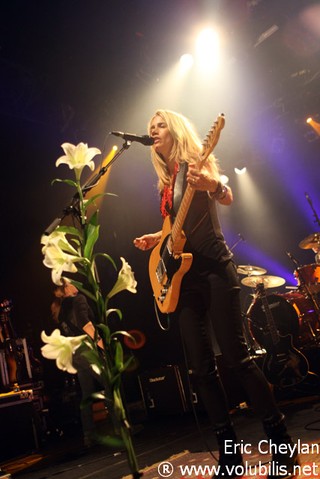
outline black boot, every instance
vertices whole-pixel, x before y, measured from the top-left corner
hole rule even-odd
[[[294,466],[299,464],[298,455],[296,448],[292,451],[294,444],[289,434],[288,434],[285,422],[285,418],[282,413],[280,416],[271,418],[263,421],[263,424],[265,432],[270,441],[270,447],[272,451],[272,459],[270,463],[270,469],[268,479],[283,479],[295,476]],[[291,448],[286,448],[286,446],[291,446]],[[280,444],[281,446],[279,451]]]
[[[222,479],[227,477],[232,478],[238,477],[242,477],[244,471],[242,457],[238,447],[236,445],[238,441],[237,440],[235,432],[231,423],[229,423],[215,431],[219,448],[219,460],[217,468],[217,474],[212,477],[215,479]]]

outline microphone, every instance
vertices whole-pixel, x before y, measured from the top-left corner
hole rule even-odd
[[[140,143],[146,146],[151,146],[154,142],[153,138],[147,135],[143,135],[141,136],[134,134],[121,132],[119,131],[112,131],[111,134],[121,137],[125,140],[130,142],[135,141]]]

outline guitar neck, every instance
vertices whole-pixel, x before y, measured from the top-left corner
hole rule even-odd
[[[172,233],[171,233],[173,245],[179,240],[181,236],[184,223],[191,204],[193,198],[195,193],[195,189],[194,191],[188,183],[184,194],[176,217],[174,223],[172,227]]]
[[[264,286],[262,283],[261,288],[259,284],[259,287],[260,297],[266,318],[270,333],[270,334],[273,344],[277,344],[279,341],[279,335],[270,307],[269,303],[268,302]]]
[[[173,251],[175,243],[181,239],[183,226],[194,195],[195,191],[188,183],[180,204],[174,223],[172,227],[171,237],[173,246]],[[205,139],[202,144],[202,149],[199,155],[198,167],[200,171],[205,163],[205,162],[208,157],[212,152],[217,143],[220,136],[221,131],[224,126],[224,116],[222,113],[211,128]]]

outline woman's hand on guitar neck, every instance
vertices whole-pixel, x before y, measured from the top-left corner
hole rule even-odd
[[[217,179],[214,175],[206,165],[205,165],[199,170],[197,165],[193,163],[189,163],[186,178],[191,187],[197,190],[204,191],[214,191],[217,189],[219,181],[219,176]]]
[[[161,238],[161,231],[158,231],[158,232],[150,234],[146,234],[133,240],[133,244],[139,249],[144,250],[148,250],[152,248],[158,244]]]

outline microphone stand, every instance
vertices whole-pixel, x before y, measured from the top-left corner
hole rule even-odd
[[[238,236],[239,239],[237,240],[236,241],[230,248],[230,251],[233,251],[240,242],[245,241],[244,237],[239,233]]]
[[[313,214],[315,218],[315,220],[314,222],[318,224],[320,227],[320,220],[314,207],[311,199],[307,193],[305,193],[305,196],[312,210]]]
[[[130,147],[132,142],[130,140],[126,140],[122,147],[108,163],[108,164],[101,168],[99,172],[89,181],[81,188],[82,190],[83,197],[93,188],[98,185],[100,179],[108,170],[111,166],[123,153],[126,150]],[[77,192],[73,197],[69,205],[63,209],[63,215],[54,219],[44,232],[44,235],[48,236],[59,226],[62,220],[66,217],[71,214],[79,218],[79,211],[77,207],[77,204],[79,200],[79,196]]]

